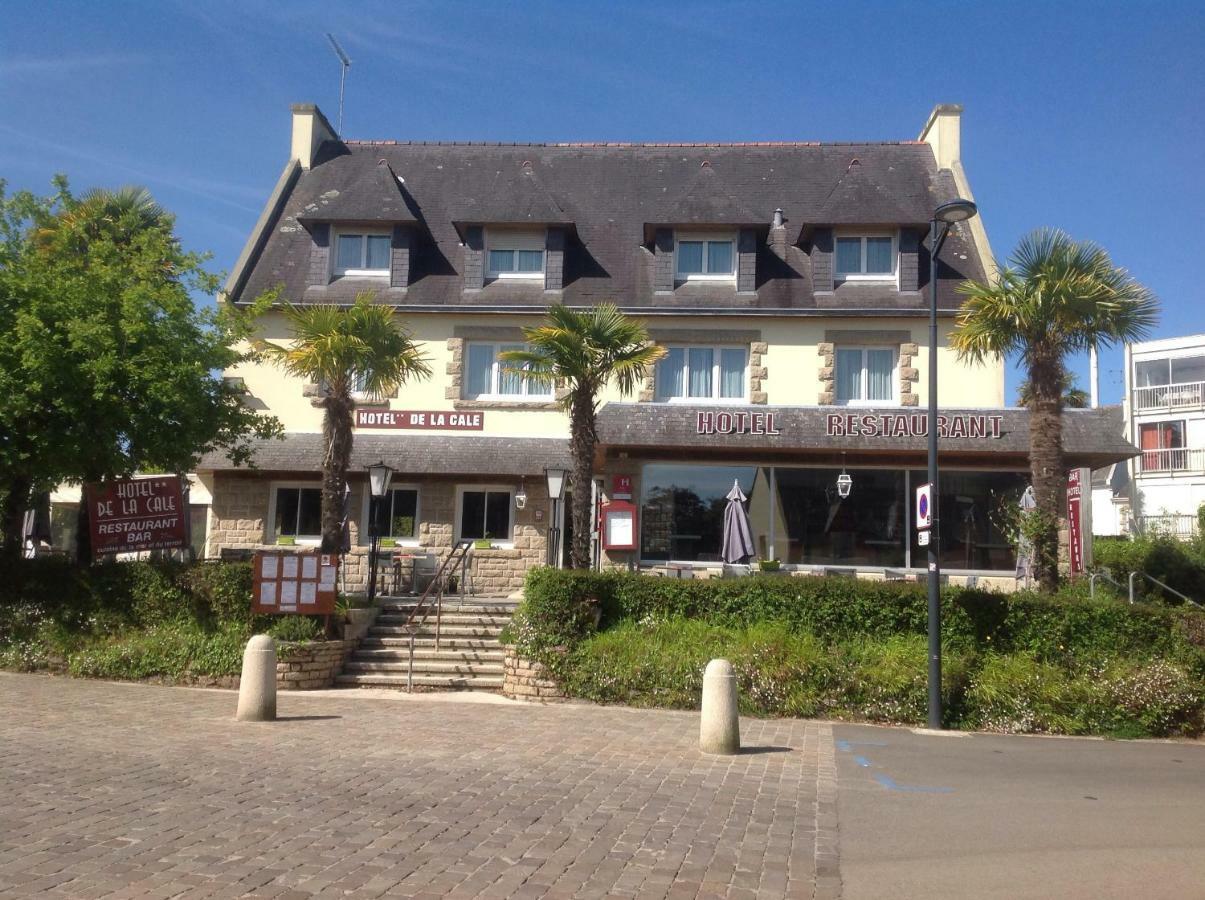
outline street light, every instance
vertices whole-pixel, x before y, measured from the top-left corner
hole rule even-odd
[[[929,329],[928,446],[928,480],[931,486],[931,523],[927,557],[928,569],[928,727],[938,731],[942,726],[940,604],[940,565],[939,560],[940,538],[939,512],[940,508],[937,423],[938,397],[937,355],[938,345],[937,294],[938,255],[952,224],[968,220],[977,214],[977,207],[972,201],[958,198],[936,207],[930,225]]]
[[[551,517],[547,531],[548,536],[547,559],[547,565],[555,565],[558,546],[560,538],[560,529],[558,523],[559,502],[562,499],[567,471],[561,468],[545,468],[545,474],[548,497],[551,502]]]
[[[369,516],[369,535],[370,539],[369,560],[368,603],[371,608],[375,599],[377,565],[379,552],[379,537],[378,530],[379,504],[388,493],[394,470],[382,461],[368,467],[370,493]]]

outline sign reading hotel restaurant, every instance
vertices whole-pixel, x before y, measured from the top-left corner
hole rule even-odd
[[[328,614],[335,612],[338,559],[336,554],[297,553],[278,551],[258,551],[254,559],[252,611],[257,614]]]
[[[378,408],[356,408],[355,413],[355,425],[360,428],[433,430],[484,430],[484,413],[479,411],[469,412],[445,411],[415,411]]]
[[[697,434],[717,434],[779,435],[778,420],[778,413],[773,412],[725,411],[700,411],[697,415]]]
[[[1081,469],[1073,468],[1069,473],[1066,492],[1069,541],[1069,570],[1072,577],[1082,574],[1084,570],[1083,557],[1083,546],[1081,522],[1082,489],[1081,482]]]
[[[869,414],[847,413],[832,413],[826,417],[826,434],[830,437],[928,437],[928,413],[877,413]],[[937,415],[938,437],[946,439],[968,438],[973,439],[998,439],[1002,437],[1003,415],[965,413],[952,415]]]
[[[188,518],[184,498],[183,479],[178,476],[155,476],[140,478],[123,479],[86,485],[85,489],[93,559],[105,554],[186,547],[189,543]]]

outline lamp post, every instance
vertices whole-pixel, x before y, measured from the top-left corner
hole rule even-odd
[[[928,728],[936,730],[942,728],[940,594],[940,503],[937,424],[938,412],[938,383],[937,362],[938,340],[937,295],[938,255],[952,224],[970,219],[977,214],[977,206],[969,200],[958,198],[937,207],[930,225],[929,331],[928,440],[928,480],[931,486],[931,525],[927,557],[928,581]]]
[[[547,565],[555,566],[561,530],[558,523],[559,503],[562,498],[566,476],[566,470],[559,468],[545,468],[545,474],[548,497],[551,502],[550,519],[548,531]]]
[[[377,562],[379,542],[378,526],[379,504],[388,493],[394,470],[382,461],[368,467],[370,493],[369,516],[369,535],[370,539],[369,560],[368,602],[371,607],[375,600]]]

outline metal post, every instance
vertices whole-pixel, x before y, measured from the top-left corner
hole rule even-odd
[[[412,625],[408,625],[407,628],[409,632],[409,660],[407,674],[407,692],[412,692],[413,686],[413,672],[415,648],[415,637],[417,630],[417,626]]]
[[[928,564],[928,727],[935,730],[942,728],[940,593],[940,500],[937,421],[938,395],[937,355],[938,349],[937,288],[938,263],[937,256],[940,244],[938,219],[934,218],[931,223],[930,246],[930,293],[928,415],[928,480],[931,485],[931,527],[927,558]]]
[[[374,605],[375,599],[377,551],[378,539],[376,531],[377,506],[378,498],[370,495],[369,510],[369,534],[370,540],[368,561],[370,569],[368,580],[367,596],[370,609]]]

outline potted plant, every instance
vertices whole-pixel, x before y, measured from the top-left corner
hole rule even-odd
[[[357,639],[365,635],[377,616],[377,608],[368,606],[366,596],[360,595],[349,595],[339,594],[336,603],[336,610],[343,623],[343,638],[347,640]]]
[[[397,539],[390,537],[385,538],[381,538],[378,545],[382,548],[397,548]]]
[[[278,536],[275,543],[279,546],[296,546],[296,538],[292,536]]]
[[[758,564],[759,570],[764,573],[775,573],[781,571],[781,562],[776,559],[759,559]]]
[[[489,539],[478,539],[473,542],[473,549],[478,550],[487,549],[491,549],[493,545],[492,541]]]

